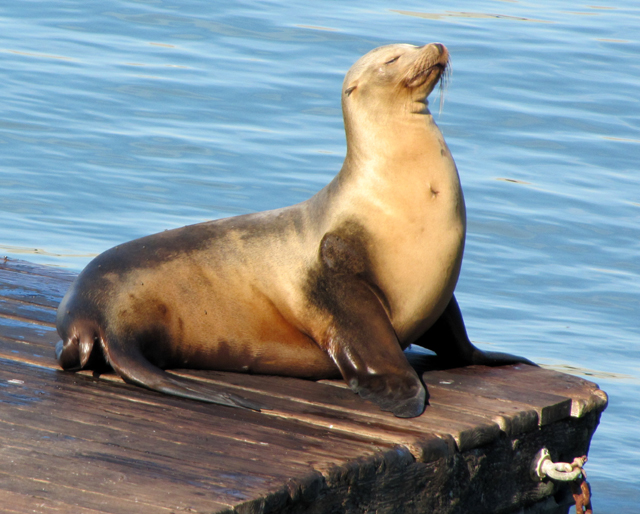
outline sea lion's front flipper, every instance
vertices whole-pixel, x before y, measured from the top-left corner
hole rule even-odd
[[[426,389],[404,355],[387,313],[371,282],[366,277],[371,273],[363,237],[356,226],[350,226],[346,237],[327,233],[320,244],[321,271],[317,276],[313,277],[311,294],[313,302],[330,316],[331,322],[321,344],[338,367],[343,377],[352,390],[363,398],[375,402],[382,410],[389,411],[399,417],[416,417],[424,411],[426,399]]]
[[[412,344],[432,350],[436,353],[446,367],[460,367],[470,365],[477,365],[496,366],[522,363],[535,366],[536,364],[526,358],[500,352],[489,352],[480,350],[472,344],[468,337],[462,316],[454,295],[443,313],[427,332]]]
[[[416,417],[424,411],[426,399],[426,390],[415,371],[409,364],[401,349],[400,345],[386,313],[377,297],[368,287],[365,282],[355,277],[347,276],[340,279],[340,286],[344,288],[344,296],[340,295],[326,343],[329,354],[337,365],[350,388],[362,397],[375,403],[383,410],[388,411],[399,417]]]
[[[169,374],[149,362],[133,344],[125,349],[110,339],[110,344],[106,346],[108,355],[108,359],[115,372],[127,382],[155,391],[171,395],[209,403],[242,408],[258,411],[269,408],[264,405],[229,393],[223,393],[212,391],[195,381]]]

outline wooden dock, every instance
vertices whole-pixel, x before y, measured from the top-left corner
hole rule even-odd
[[[496,368],[475,367],[427,371],[422,375],[430,393],[430,405],[420,418],[400,420],[359,398],[337,381],[314,382],[295,379],[216,372],[179,372],[273,407],[260,413],[165,396],[125,384],[112,374],[97,378],[86,372],[76,374],[59,371],[54,355],[56,307],[75,276],[69,272],[15,260],[0,261],[0,511],[10,513],[214,513],[497,513],[529,508],[531,512],[567,512],[567,488],[550,481],[534,482],[530,476],[530,462],[541,447],[548,448],[553,459],[568,462],[586,453],[607,397],[594,383],[571,376],[525,365]],[[420,370],[434,368],[436,358],[411,354],[411,359]]]

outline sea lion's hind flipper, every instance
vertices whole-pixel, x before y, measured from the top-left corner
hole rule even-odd
[[[412,344],[426,348],[435,352],[445,367],[450,368],[471,365],[477,365],[496,366],[514,364],[525,364],[536,366],[533,362],[523,357],[500,352],[490,352],[481,350],[472,344],[468,337],[462,316],[456,299],[453,295],[445,310],[432,327]]]
[[[115,345],[109,344],[107,350],[109,361],[114,370],[125,382],[137,385],[155,391],[174,396],[210,403],[259,411],[268,407],[259,403],[230,393],[216,392],[204,387],[196,381],[169,374],[151,363],[138,351],[129,351],[125,352],[117,350]]]
[[[212,392],[194,380],[175,376],[158,369],[158,371],[167,378],[160,386],[157,391],[167,394],[210,403],[244,408],[260,412],[263,409],[269,409],[265,405],[230,393]]]

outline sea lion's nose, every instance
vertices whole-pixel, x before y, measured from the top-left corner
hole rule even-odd
[[[443,44],[437,43],[433,43],[433,44],[438,50],[440,55],[442,55],[445,51],[445,47]]]

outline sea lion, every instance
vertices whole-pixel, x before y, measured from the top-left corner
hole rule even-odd
[[[58,307],[57,327],[61,340],[55,349],[60,365],[68,371],[108,364],[126,381],[157,391],[199,400],[257,409],[261,406],[232,395],[220,395],[192,381],[173,376],[162,370],[170,368],[216,369],[320,379],[342,376],[353,391],[399,417],[413,417],[423,413],[427,396],[424,385],[402,352],[411,342],[433,350],[449,365],[484,364],[492,365],[530,361],[509,355],[481,352],[470,343],[453,293],[461,266],[465,236],[465,207],[455,162],[428,109],[427,97],[446,70],[450,56],[444,45],[435,43],[420,47],[402,44],[379,47],[359,59],[347,73],[341,94],[347,140],[347,154],[341,171],[327,186],[309,200],[290,207],[202,223],[144,237],[110,249],[94,259],[77,278]]]

